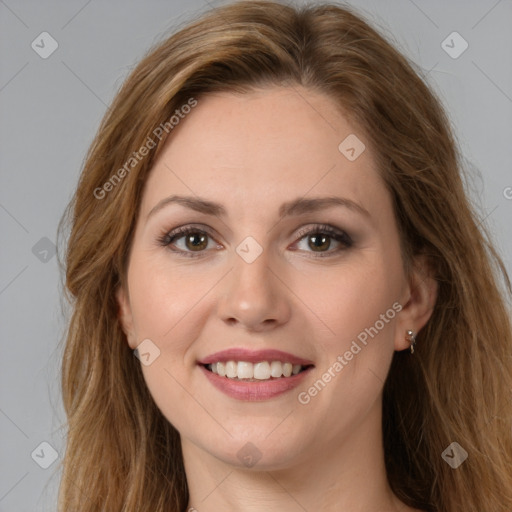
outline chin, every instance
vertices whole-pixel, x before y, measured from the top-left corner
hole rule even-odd
[[[197,445],[205,452],[226,464],[239,469],[245,469],[253,471],[261,471],[282,470],[299,463],[304,454],[304,446],[309,443],[304,440],[299,440],[296,431],[293,436],[278,434],[272,431],[276,423],[270,428],[266,427],[259,429],[258,434],[252,435],[246,434],[230,437],[226,434],[221,440],[212,441],[212,436]]]

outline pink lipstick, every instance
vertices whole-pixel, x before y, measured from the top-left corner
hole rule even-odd
[[[276,397],[291,390],[299,385],[314,366],[312,361],[281,351],[272,349],[255,351],[239,348],[234,348],[212,354],[198,361],[198,364],[206,377],[214,386],[225,394],[235,399],[249,401],[261,401]]]

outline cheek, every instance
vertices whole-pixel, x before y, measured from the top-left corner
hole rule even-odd
[[[165,257],[152,258],[140,253],[133,256],[129,271],[130,296],[135,328],[139,339],[146,338],[154,339],[160,345],[164,345],[169,338],[175,338],[174,333],[177,328],[186,324],[191,327],[196,324],[182,321],[195,310],[194,306],[200,302],[201,298],[212,285],[215,277],[206,278],[197,273],[177,271],[171,268]]]
[[[403,277],[399,255],[395,253],[383,256],[381,251],[368,251],[352,263],[316,281],[316,286],[311,288],[308,303],[315,305],[315,312],[330,329],[316,339],[319,356],[318,374],[316,378],[321,380],[314,389],[309,388],[313,394],[327,382],[326,391],[315,395],[313,408],[330,410],[335,417],[346,417],[346,410],[352,410],[353,418],[366,413],[379,395],[386,379],[394,352],[395,322],[401,306],[398,302]],[[308,389],[300,389],[309,394]],[[351,421],[347,415],[346,421]]]
[[[205,275],[195,270],[192,264],[183,271],[178,271],[169,264],[169,260],[164,257],[149,257],[141,251],[133,254],[128,274],[131,304],[135,330],[138,342],[149,338],[156,346],[160,354],[148,365],[141,366],[145,382],[153,399],[166,418],[179,430],[186,428],[187,420],[182,424],[184,418],[182,404],[188,404],[191,410],[197,405],[191,398],[189,375],[192,360],[189,349],[200,336],[204,325],[201,320],[207,317],[208,297],[207,293],[218,280],[218,275]],[[198,417],[205,413],[198,407],[193,413]]]
[[[377,325],[381,339],[392,339],[392,330],[388,327],[393,324],[397,311],[393,307],[400,295],[402,275],[399,263],[384,259],[373,250],[360,256],[344,265],[319,272],[307,278],[303,274],[297,277],[293,289],[319,321],[319,325],[326,334],[320,337],[324,351],[330,352],[334,349],[341,350],[347,346],[362,333],[364,337],[365,330]]]
[[[394,351],[395,320],[401,306],[398,302],[401,278],[400,265],[386,265],[376,257],[373,264],[368,257],[364,264],[356,264],[324,279],[316,280],[315,293],[309,292],[308,302],[315,305],[315,313],[329,329],[315,339],[319,355],[318,373],[308,387],[301,388],[302,399],[311,399],[311,410],[329,410],[329,418],[342,418],[338,423],[332,424],[332,432],[345,428],[356,418],[364,416],[373,405],[380,394],[388,373]]]

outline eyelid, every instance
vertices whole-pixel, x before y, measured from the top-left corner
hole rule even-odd
[[[341,235],[346,233],[342,230],[333,226],[326,224],[315,224],[315,223],[311,226],[299,229],[296,233],[295,236],[301,239],[305,236],[312,233],[320,233]]]
[[[176,236],[182,234],[187,234],[187,232],[194,230],[198,232],[203,232],[213,237],[212,230],[207,226],[200,224],[194,223],[187,224],[181,225],[171,229],[164,229],[161,234],[165,236],[166,235],[170,237]]]

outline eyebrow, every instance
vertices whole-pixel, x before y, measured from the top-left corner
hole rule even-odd
[[[344,207],[369,218],[371,217],[368,211],[358,203],[349,199],[335,196],[326,196],[328,197],[308,198],[308,199],[301,197],[282,204],[279,209],[279,218],[310,213],[332,207]],[[226,209],[220,204],[199,197],[172,195],[162,200],[155,205],[147,215],[147,221],[152,216],[165,207],[171,204],[178,204],[182,206],[204,214],[217,216],[221,217],[226,216]]]

